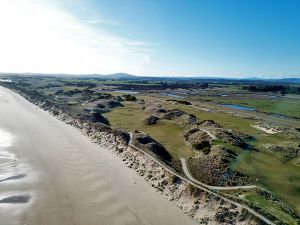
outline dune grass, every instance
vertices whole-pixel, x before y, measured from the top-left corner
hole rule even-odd
[[[133,102],[124,102],[125,107],[121,107],[104,114],[113,126],[123,128],[132,131],[136,130],[140,130],[147,133],[152,137],[163,145],[167,149],[174,159],[178,159],[181,157],[188,157],[194,155],[193,151],[185,144],[183,137],[183,128],[177,125],[175,121],[164,120],[160,120],[156,125],[146,125],[143,121],[147,116],[144,112],[141,105],[137,104]]]
[[[280,98],[268,99],[244,98],[238,99],[228,98],[224,99],[212,97],[207,97],[207,100],[215,102],[219,104],[232,104],[244,106],[254,108],[261,112],[277,114],[293,117],[300,118],[300,100],[298,99]]]
[[[247,194],[246,196],[245,194],[245,199],[251,202],[258,207],[263,209],[268,213],[276,218],[280,221],[284,222],[286,224],[293,225],[297,225],[297,222],[293,217],[283,210],[281,208],[270,201],[269,201],[258,195],[254,194]]]

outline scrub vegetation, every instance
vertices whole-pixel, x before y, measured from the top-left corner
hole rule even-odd
[[[259,193],[244,193],[240,196],[241,200],[254,207],[259,208],[283,224],[297,224],[297,218],[300,213],[300,131],[300,98],[297,92],[300,85],[286,83],[278,89],[249,88],[255,86],[259,87],[279,84],[261,84],[254,81],[250,84],[243,81],[213,80],[202,80],[155,78],[140,78],[129,76],[124,78],[71,77],[32,76],[6,75],[5,79],[9,79],[13,82],[0,82],[1,85],[24,94],[37,96],[49,103],[54,104],[74,115],[95,122],[137,133],[137,131],[144,133],[161,145],[171,156],[174,168],[180,172],[180,158],[187,159],[190,172],[195,178],[207,184],[225,186],[254,184],[264,188],[281,200],[290,211],[276,205],[270,205],[266,196]],[[245,110],[228,107],[224,104],[231,104],[250,107],[256,110]]]

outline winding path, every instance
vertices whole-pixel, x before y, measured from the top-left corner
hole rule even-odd
[[[205,132],[214,140],[218,139],[217,138],[217,137],[210,132],[211,131],[205,130],[207,129],[200,128],[201,131]]]
[[[200,185],[210,189],[213,190],[233,190],[246,189],[250,189],[261,188],[261,187],[254,185],[236,186],[227,186],[229,187],[216,186],[208,185],[199,181],[192,176],[188,168],[186,161],[186,159],[182,158],[180,158],[181,163],[184,174],[193,182]]]
[[[231,190],[230,187],[217,187],[222,189],[215,189],[210,187],[214,187],[216,186],[212,186],[204,184],[196,180],[190,175],[190,177],[186,178],[169,168],[164,164],[154,157],[142,149],[139,148],[133,145],[132,142],[133,134],[129,131],[130,137],[130,141],[129,139],[128,145],[134,149],[135,149],[142,152],[152,159],[155,162],[162,167],[168,172],[180,178],[186,182],[196,187],[222,199],[227,202],[244,209],[248,211],[248,212],[252,214],[266,223],[270,225],[275,225],[275,223],[274,223],[264,216],[247,206],[246,206],[234,201],[222,196],[215,192],[213,191],[216,190]],[[186,162],[185,164],[185,169],[188,171],[186,166]],[[241,189],[239,186],[236,190]],[[255,188],[250,186],[249,186],[249,188]],[[243,186],[242,186],[240,187],[245,187]]]

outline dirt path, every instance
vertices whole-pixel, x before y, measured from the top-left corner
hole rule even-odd
[[[244,189],[248,189],[261,188],[255,185],[239,186],[224,187],[220,186],[216,186],[208,185],[197,180],[192,176],[189,170],[185,159],[183,158],[180,159],[182,167],[184,173],[188,178],[189,179],[195,183],[196,183],[203,186],[208,188],[212,190],[235,190]]]
[[[6,89],[0,87],[0,128],[12,137],[11,145],[0,145],[0,172],[2,176],[0,180],[0,225],[4,220],[6,225],[19,225],[23,224],[38,225],[99,225],[147,225],[154,224],[171,225],[196,224],[172,203],[167,201],[146,182],[132,170],[128,168],[115,154],[92,143],[76,129],[61,122],[31,104],[18,95]]]
[[[180,175],[167,167],[154,157],[143,150],[132,145],[132,139],[133,135],[130,131],[130,136],[129,145],[133,148],[146,154],[155,162],[161,166],[168,172],[179,177],[183,180],[207,192],[224,200],[225,201],[230,203],[236,206],[244,209],[259,218],[267,224],[271,225],[275,225],[275,223],[274,223],[265,217],[249,207],[236,202],[222,196],[215,192],[213,191],[216,190],[224,190],[239,189],[247,187],[250,189],[255,188],[257,188],[257,186],[244,186],[230,187],[223,187],[213,186],[207,185],[201,182],[200,182],[192,177],[188,170],[185,159],[181,158],[181,160],[180,158],[185,175],[189,178],[186,178]]]

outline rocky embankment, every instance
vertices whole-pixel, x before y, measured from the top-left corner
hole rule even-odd
[[[262,222],[247,211],[230,203],[227,202],[220,198],[195,187],[182,179],[169,172],[163,167],[154,161],[146,154],[128,145],[130,135],[125,131],[112,128],[99,122],[94,123],[89,120],[73,116],[59,108],[50,102],[39,97],[37,98],[19,92],[21,95],[34,104],[50,113],[66,123],[79,129],[94,142],[106,148],[115,152],[124,162],[128,167],[133,169],[156,189],[163,196],[183,210],[184,213],[192,217],[201,224],[262,224]]]

